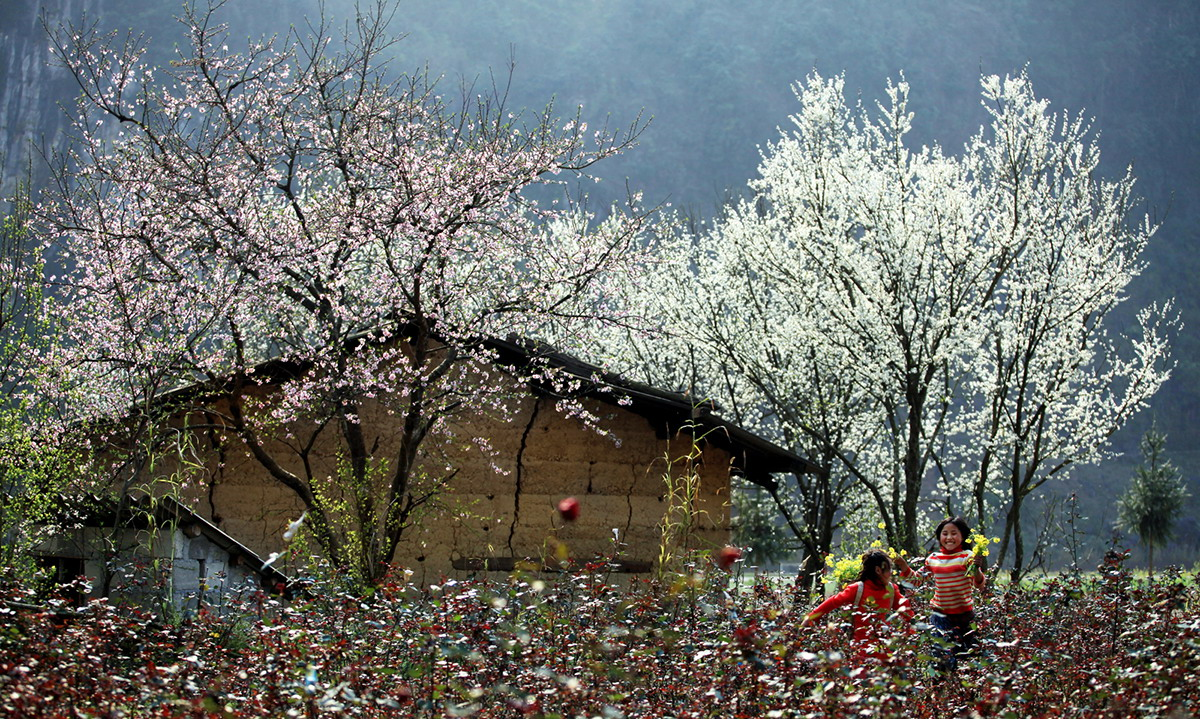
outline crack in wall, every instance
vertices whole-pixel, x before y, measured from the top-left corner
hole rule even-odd
[[[636,469],[630,467],[629,487],[629,491],[625,493],[625,526],[620,534],[618,541],[624,541],[624,537],[628,537],[630,529],[634,526],[634,496],[637,492],[637,482],[638,478]],[[646,475],[654,471],[653,462],[646,470]],[[613,548],[618,550],[619,546]]]
[[[664,442],[666,449],[651,462],[644,471],[647,491],[657,482],[659,487],[658,500],[660,505],[667,499],[668,479],[671,474],[673,461],[671,457],[672,440],[676,435],[672,435],[669,423],[658,425],[652,423],[655,436]],[[639,477],[635,469],[627,496],[628,509],[625,532],[627,532],[633,527],[634,519],[633,497],[637,492]],[[663,509],[652,525],[661,540],[662,531],[666,508]],[[651,494],[644,495],[648,497],[655,495]]]
[[[510,556],[516,556],[513,544],[516,529],[520,519],[520,502],[523,489],[524,455],[527,448],[528,440],[539,412],[540,404],[540,399],[535,397],[528,422],[522,434],[515,465],[515,481],[513,514],[507,541],[507,545]]]
[[[216,428],[216,418],[211,412],[205,412],[204,416],[208,427],[207,434],[211,449],[215,451],[217,456],[216,466],[208,472],[207,491],[210,518],[214,525],[220,527],[224,518],[217,512],[215,498],[216,486],[220,480],[224,478],[224,469],[228,459],[224,443],[221,439]]]
[[[619,553],[619,544],[628,534],[633,525],[634,515],[633,497],[636,492],[638,481],[638,477],[636,471],[630,471],[631,476],[626,496],[627,508],[627,515],[625,525],[622,529],[620,537],[614,539],[616,543],[613,550]]]

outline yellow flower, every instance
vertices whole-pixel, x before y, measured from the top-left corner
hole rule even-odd
[[[989,555],[989,544],[990,540],[980,532],[976,531],[972,531],[969,539],[972,544],[972,552],[975,557],[985,557]]]
[[[883,521],[878,524],[878,528],[882,530],[885,529],[886,529],[886,525]]]
[[[837,582],[843,585],[858,580],[862,572],[862,556],[850,556],[839,558],[832,553],[825,556],[825,564]],[[891,546],[885,548],[880,541],[876,541],[869,545],[873,548],[885,549],[890,558],[895,559],[899,556],[908,556],[906,551],[899,552]]]
[[[853,557],[837,560],[834,565],[833,574],[840,584],[846,584],[855,580],[861,575],[862,569],[861,558]]]

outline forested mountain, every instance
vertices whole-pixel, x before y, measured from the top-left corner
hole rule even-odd
[[[1186,325],[1174,347],[1179,369],[1150,409],[1114,440],[1116,449],[1132,454],[1152,415],[1168,436],[1167,451],[1193,482],[1192,508],[1181,530],[1182,557],[1200,547],[1200,527],[1194,518],[1200,489],[1200,422],[1200,298],[1191,279],[1200,268],[1195,252],[1200,238],[1200,4],[1190,0],[1039,0],[881,3],[874,0],[749,1],[745,3],[551,0],[515,0],[488,4],[473,0],[404,0],[397,5],[393,29],[408,36],[396,46],[394,69],[399,72],[430,68],[446,97],[511,83],[510,106],[539,108],[553,99],[564,116],[581,104],[589,123],[627,125],[643,112],[654,119],[637,149],[598,168],[605,181],[586,189],[599,207],[631,189],[644,191],[648,202],[668,202],[706,218],[728,197],[739,194],[759,162],[758,146],[774,140],[796,104],[790,85],[815,69],[825,76],[845,72],[846,84],[874,104],[888,79],[903,75],[911,85],[916,137],[954,151],[985,121],[979,106],[979,75],[1028,71],[1037,93],[1068,113],[1085,112],[1100,131],[1104,174],[1116,176],[1132,163],[1148,211],[1163,222],[1149,249],[1149,267],[1133,288],[1135,306],[1174,297]],[[58,103],[71,98],[72,84],[61,70],[46,67],[48,55],[39,15],[53,23],[87,13],[101,26],[153,35],[152,60],[166,61],[180,36],[175,0],[5,0],[0,6],[0,143],[5,193],[22,176],[32,156],[35,181],[42,176],[31,142],[51,151],[63,138]],[[231,0],[223,9],[233,40],[299,28],[318,12],[315,0],[290,0],[265,10],[245,0]],[[1103,534],[1115,515],[1111,502],[1124,487],[1136,455],[1084,471],[1057,492],[1092,486],[1084,513],[1092,515],[1096,534]],[[331,0],[327,13],[341,23],[351,15],[349,0]]]

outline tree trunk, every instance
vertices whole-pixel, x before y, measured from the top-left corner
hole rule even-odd
[[[1024,574],[1024,546],[1021,534],[1021,500],[1014,495],[1014,501],[1009,513],[1014,551],[1014,559],[1010,574],[1011,581],[1014,585],[1018,584]]]
[[[902,513],[900,531],[900,537],[903,548],[915,556],[920,553],[917,531],[917,505],[921,492],[921,487],[924,473],[923,450],[923,429],[925,390],[918,381],[916,371],[909,369],[906,401],[908,412],[906,446],[904,461],[904,493],[902,499]]]

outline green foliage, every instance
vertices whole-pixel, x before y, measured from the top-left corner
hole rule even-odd
[[[666,507],[658,525],[660,536],[657,570],[661,578],[664,573],[680,571],[685,558],[694,547],[697,523],[705,512],[699,506],[701,483],[699,472],[703,436],[693,438],[687,452],[677,457],[672,457],[670,450],[664,455],[665,468],[662,477],[664,482]]]
[[[1157,425],[1151,425],[1141,440],[1143,462],[1136,470],[1127,492],[1118,500],[1119,524],[1137,535],[1150,552],[1150,567],[1153,571],[1153,550],[1164,546],[1173,535],[1175,524],[1180,515],[1187,492],[1179,472],[1171,462],[1162,456],[1167,436],[1157,429]]]
[[[31,579],[38,569],[31,550],[44,540],[47,527],[54,515],[55,502],[59,491],[76,475],[78,453],[69,446],[53,445],[38,441],[30,430],[27,413],[21,408],[0,410],[0,538],[0,566],[7,575]]]
[[[30,550],[42,541],[41,529],[49,520],[58,491],[76,471],[78,453],[51,430],[51,409],[35,401],[32,389],[35,357],[53,341],[43,318],[42,266],[27,228],[32,207],[26,184],[22,184],[9,212],[0,223],[0,565],[7,575],[31,580],[38,569]]]
[[[732,494],[734,513],[732,521],[733,543],[740,547],[748,547],[746,560],[750,565],[765,566],[775,564],[789,556],[793,551],[789,540],[790,536],[786,529],[777,522],[779,513],[770,498],[738,481]]]

